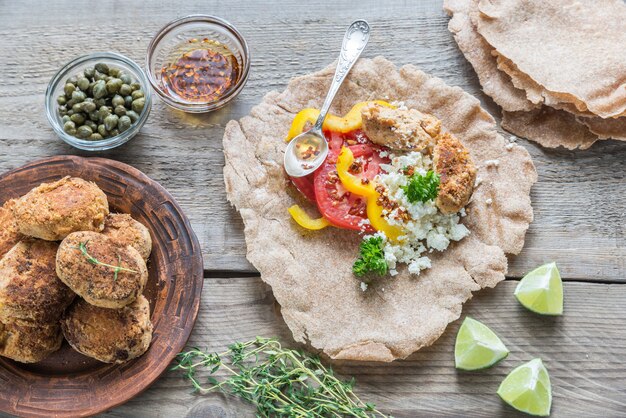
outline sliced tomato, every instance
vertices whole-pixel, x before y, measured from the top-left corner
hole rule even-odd
[[[355,195],[344,189],[337,175],[336,168],[337,157],[343,145],[349,146],[355,158],[355,169],[352,174],[370,180],[380,173],[380,164],[387,161],[379,156],[380,149],[371,143],[354,143],[354,133],[343,134],[331,132],[329,142],[329,155],[322,167],[315,172],[314,181],[315,194],[318,207],[323,216],[336,226],[343,228],[368,232],[375,232],[369,223],[363,223],[367,219],[366,208],[366,200],[361,196]]]
[[[303,177],[290,177],[290,179],[296,188],[310,201],[314,203],[316,202],[314,187],[314,172],[308,175]]]

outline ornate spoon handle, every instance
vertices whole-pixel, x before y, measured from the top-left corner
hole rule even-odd
[[[320,110],[320,114],[313,128],[315,130],[321,132],[324,120],[338,90],[349,72],[363,51],[369,40],[370,32],[370,28],[368,24],[365,20],[356,20],[350,25],[345,34],[335,74],[328,93],[323,105]]]

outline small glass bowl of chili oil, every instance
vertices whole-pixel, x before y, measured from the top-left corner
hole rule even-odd
[[[192,113],[208,112],[221,108],[237,96],[247,81],[250,66],[248,46],[244,38],[235,27],[223,19],[206,15],[191,15],[171,22],[160,30],[149,45],[146,65],[149,81],[161,99],[173,108]]]

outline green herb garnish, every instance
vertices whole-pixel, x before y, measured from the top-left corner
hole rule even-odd
[[[360,245],[360,255],[353,265],[353,272],[356,276],[361,277],[371,272],[376,273],[381,276],[387,275],[388,266],[384,257],[383,242],[383,238],[380,236],[374,236],[362,241]]]
[[[80,242],[78,246],[73,248],[79,250],[89,263],[96,265],[101,265],[113,269],[114,273],[114,281],[116,281],[118,277],[119,272],[123,271],[133,273],[138,273],[137,271],[127,268],[121,267],[121,256],[117,255],[118,260],[118,264],[117,266],[101,262],[93,256],[88,253],[87,247],[88,241],[86,242]]]
[[[257,337],[253,341],[233,343],[224,353],[208,353],[197,348],[178,354],[177,359],[178,364],[171,370],[182,370],[197,392],[204,393],[219,390],[225,393],[235,395],[255,405],[259,417],[360,417],[385,416],[370,403],[364,403],[353,392],[354,380],[346,382],[337,378],[331,368],[326,368],[318,358],[302,351],[283,348],[278,340]],[[197,374],[203,370],[209,373],[205,378],[210,385],[203,386]],[[220,370],[224,371],[229,375],[218,380],[213,376]]]
[[[439,176],[430,169],[425,176],[416,173],[411,176],[407,185],[401,187],[410,203],[425,202],[435,199],[437,197],[440,181]]]

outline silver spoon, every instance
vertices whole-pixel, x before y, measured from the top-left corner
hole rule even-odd
[[[326,159],[328,152],[328,144],[322,130],[323,124],[334,98],[341,85],[368,42],[370,33],[369,24],[364,20],[356,20],[350,25],[345,34],[335,74],[328,93],[316,122],[310,130],[297,136],[290,141],[285,152],[284,165],[286,172],[293,177],[303,177],[315,171]]]

